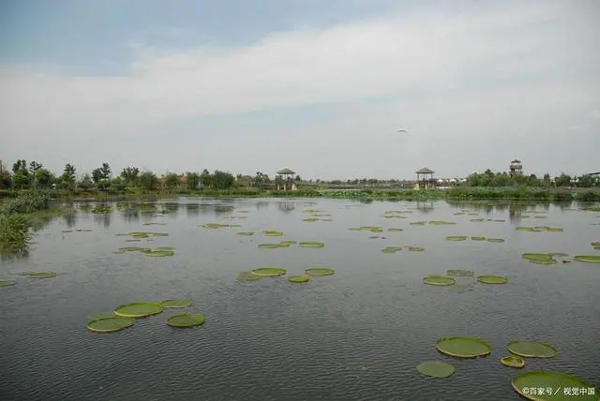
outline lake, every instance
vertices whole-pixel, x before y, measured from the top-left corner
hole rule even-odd
[[[158,210],[170,210],[169,214],[141,211],[125,203],[108,215],[91,214],[88,208],[53,220],[36,233],[29,257],[0,261],[0,278],[15,280],[17,285],[0,289],[0,400],[261,400],[521,400],[510,384],[513,376],[529,370],[552,370],[574,375],[600,388],[600,265],[575,261],[568,264],[539,265],[520,257],[525,252],[566,252],[571,260],[576,255],[600,255],[589,243],[600,240],[600,212],[577,211],[577,205],[536,205],[499,203],[381,202],[317,199],[250,199],[216,200],[193,198],[158,200]],[[119,305],[139,301],[162,301],[168,299],[191,299],[194,305],[185,309],[166,309],[160,314],[136,321],[132,327],[115,333],[97,333],[87,330],[87,315],[111,311]],[[527,358],[524,370],[503,367],[498,360],[509,354],[505,346],[513,340],[540,340],[554,345],[560,353],[552,359]],[[316,265],[335,269],[334,276],[312,278],[308,284],[291,284],[284,276],[243,283],[235,281],[237,273],[265,266],[283,266],[291,276]],[[442,354],[435,347],[437,339],[452,336],[478,336],[492,346],[491,355],[463,360]],[[423,284],[423,278],[430,274],[445,274],[448,269],[474,270],[475,277],[456,277],[457,284],[473,284],[469,290]],[[433,360],[449,362],[457,369],[451,377],[440,379],[423,376],[415,368],[420,362]],[[203,313],[207,321],[200,327],[180,329],[165,325],[167,317],[184,312]],[[151,258],[139,252],[113,253],[125,246],[176,246],[174,257]],[[299,247],[259,249],[258,243],[274,243],[283,240],[325,242],[323,249]],[[135,231],[165,232],[169,234],[133,242],[117,234]],[[448,235],[480,236],[505,239],[502,243],[445,240]],[[564,228],[563,232],[517,232],[516,226],[547,226]],[[507,276],[507,285],[478,284],[477,275]],[[49,279],[32,279],[21,273],[50,270],[59,276]],[[380,252],[386,246],[423,246],[423,251]],[[451,220],[455,225],[409,225],[412,221]],[[319,210],[323,221],[305,222],[307,210]],[[348,230],[360,226],[381,226],[382,232]],[[207,223],[242,226],[206,230]],[[283,237],[265,237],[264,230],[282,231]],[[237,236],[236,231],[255,231],[254,236]],[[388,228],[403,228],[402,232],[389,232]]]

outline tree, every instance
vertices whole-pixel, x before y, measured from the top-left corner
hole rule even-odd
[[[2,170],[1,172],[0,170],[0,189],[4,189],[11,188],[12,186],[12,178],[10,172],[6,170]]]
[[[126,187],[126,185],[122,177],[118,176],[111,180],[110,181],[110,187],[118,191],[123,191]]]
[[[42,164],[35,161],[32,161],[30,164],[30,172],[32,176],[35,176],[35,173],[43,167],[43,165]]]
[[[235,177],[229,173],[216,170],[213,175],[213,182],[214,188],[219,189],[224,189],[231,188],[235,181]]]
[[[156,185],[158,180],[156,175],[154,173],[150,172],[144,172],[140,174],[139,179],[140,185],[146,190],[150,190],[154,189]]]
[[[102,170],[99,168],[97,168],[92,171],[92,180],[97,186],[104,177]]]
[[[577,181],[577,186],[580,187],[585,188],[589,188],[593,186],[594,184],[594,179],[589,175],[582,175]]]
[[[301,177],[298,175],[297,174],[294,180],[298,183],[302,181]]]
[[[126,185],[137,185],[139,181],[139,169],[136,167],[128,167],[123,169],[120,175]]]
[[[164,180],[165,186],[170,189],[174,188],[178,186],[179,178],[177,174],[173,173],[169,173],[165,176]]]
[[[202,186],[207,188],[213,186],[213,177],[207,169],[204,169],[200,176],[200,181]]]
[[[13,172],[12,183],[13,187],[21,189],[23,188],[27,188],[30,186],[31,180],[30,174],[27,168],[26,160],[22,159],[23,160],[18,160],[14,163],[12,168]]]
[[[88,190],[92,188],[94,184],[89,174],[84,174],[84,175],[78,184],[79,187],[85,190]]]
[[[555,178],[555,182],[557,187],[566,187],[571,186],[571,177],[568,175],[564,173],[563,172],[560,176]]]
[[[28,173],[26,162],[27,161],[23,159],[21,160],[16,160],[18,161],[14,163],[12,169],[13,173],[22,172],[26,172]]]
[[[75,182],[76,178],[76,168],[72,165],[68,163],[65,166],[63,173],[60,178],[62,182],[72,185]]]
[[[54,176],[53,175],[48,169],[40,168],[36,170],[35,171],[35,178],[36,186],[42,187],[45,188],[50,187],[54,180]]]
[[[188,190],[197,190],[200,183],[200,176],[198,173],[192,172],[186,172],[186,174],[185,183]]]
[[[102,173],[103,177],[101,178],[105,179],[109,179],[111,175],[111,170],[109,164],[105,162],[106,163],[103,163],[100,169]]]
[[[552,185],[552,181],[550,176],[547,172],[543,177],[542,184],[545,187],[549,187]]]

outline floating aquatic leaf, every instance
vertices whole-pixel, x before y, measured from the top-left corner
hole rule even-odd
[[[491,352],[491,348],[488,343],[481,339],[473,337],[449,337],[440,339],[436,343],[436,348],[441,352],[448,355],[465,358],[474,358],[474,357],[487,355]]]
[[[236,279],[239,282],[245,282],[256,281],[260,279],[261,277],[252,274],[252,272],[248,271],[242,271],[237,274]]]
[[[283,245],[292,245],[297,244],[297,241],[288,240],[286,241],[282,241],[278,244]]]
[[[445,221],[439,221],[435,220],[433,221],[429,221],[429,224],[434,225],[453,225],[457,224],[455,222]]]
[[[564,230],[563,228],[553,227],[555,228],[551,227],[546,228],[546,231],[549,232],[563,232]]]
[[[570,400],[572,399],[590,401],[596,401],[600,399],[598,395],[600,392],[593,386],[580,380],[579,378],[558,372],[548,371],[530,371],[513,377],[511,384],[515,391],[527,399],[540,401],[549,400]],[[542,395],[532,394],[532,388],[537,388],[552,389],[553,392],[559,392],[555,395]],[[568,395],[565,390],[574,388],[582,388],[587,389],[588,394],[576,396]],[[589,393],[590,389],[595,391],[591,394]]]
[[[288,281],[295,283],[305,283],[309,281],[310,279],[308,275],[294,275],[288,277]]]
[[[258,244],[258,248],[265,249],[273,249],[280,248],[280,244],[278,243],[261,243],[263,244]]]
[[[598,255],[578,255],[574,257],[574,259],[581,262],[590,263],[600,263],[600,256]]]
[[[463,270],[457,269],[459,270],[448,270],[447,273],[448,276],[459,277],[463,277],[474,276],[474,272],[469,270]]]
[[[591,243],[592,247],[600,247],[600,241],[596,242],[593,242]]]
[[[156,248],[156,250],[165,251],[173,251],[177,249],[175,247],[165,246],[160,246]]]
[[[383,253],[394,253],[398,251],[402,250],[402,247],[392,246],[388,246],[390,247],[386,247],[383,249],[382,250]]]
[[[414,221],[416,222],[411,222],[408,224],[415,226],[422,226],[426,224],[426,222],[424,221]]]
[[[92,321],[97,320],[111,318],[115,317],[114,313],[110,312],[112,313],[100,313],[93,315],[91,315],[87,316],[88,321]]]
[[[273,231],[268,230],[263,232],[266,236],[283,236],[283,232]]]
[[[145,248],[147,249],[142,249],[140,252],[148,256],[153,257],[163,257],[172,256],[174,255],[174,251],[170,250],[158,250],[160,249],[154,250],[149,249]]]
[[[166,322],[169,326],[176,327],[188,327],[201,326],[205,321],[205,317],[201,314],[180,314],[178,315],[174,315],[168,318]]]
[[[476,236],[472,237],[471,236],[471,240],[480,241],[485,241],[486,239],[486,237]]]
[[[375,239],[379,238],[379,236],[370,236],[369,239]]]
[[[254,231],[249,231],[247,232],[237,232],[237,235],[244,236],[250,236],[254,235]]]
[[[517,227],[516,229],[517,231],[532,232],[539,232],[543,231],[541,229],[537,229],[533,227]]]
[[[202,227],[206,229],[216,229],[221,228],[228,227],[228,225],[224,225],[216,223],[207,223],[202,226]]]
[[[287,242],[283,242],[283,241],[277,244],[279,248],[288,248],[292,245],[291,244]]]
[[[309,276],[327,276],[332,275],[336,272],[333,269],[321,267],[313,267],[315,268],[310,268],[305,270],[305,274]]]
[[[319,220],[318,218],[303,218],[302,221],[307,222],[315,222]]]
[[[480,276],[477,278],[479,282],[487,284],[504,284],[508,282],[508,279],[505,277],[489,275],[483,275],[485,276]]]
[[[551,345],[546,343],[535,341],[513,341],[508,344],[508,350],[512,353],[524,357],[550,358],[556,356],[557,352],[555,348]]]
[[[506,240],[499,238],[488,238],[487,241],[491,243],[502,243]]]
[[[142,240],[138,239],[128,239],[124,241],[128,242],[139,242]]]
[[[388,231],[391,232],[401,232],[404,230],[401,228],[389,228]]]
[[[456,216],[462,215],[466,215],[465,214],[464,212],[457,212],[453,214]]]
[[[486,220],[482,218],[475,218],[473,219],[468,219],[472,222],[482,222]]]
[[[446,240],[453,241],[464,241],[468,238],[465,236],[448,236],[447,235]]]
[[[496,219],[493,221],[498,222],[504,222],[507,220],[503,219]]]
[[[443,378],[451,376],[455,372],[455,368],[450,364],[445,362],[437,361],[428,361],[417,365],[416,369],[422,374],[432,377],[439,378]]]
[[[547,218],[547,216],[540,215],[536,215],[535,217],[534,215],[534,218],[541,219]]]
[[[119,316],[126,317],[130,317],[134,318],[143,317],[154,315],[162,312],[163,308],[161,304],[156,302],[135,302],[118,306],[114,311],[114,314]]]
[[[87,328],[92,331],[104,333],[119,331],[131,326],[134,324],[134,319],[123,317],[109,317],[91,321],[87,324]]]
[[[549,253],[547,254],[553,257],[567,257],[568,255],[567,253],[557,252],[553,253]]]
[[[283,275],[285,275],[287,271],[283,268],[275,267],[262,267],[264,268],[260,268],[252,270],[251,273],[254,275],[264,277],[273,277]]]
[[[0,280],[0,288],[5,287],[7,287],[12,286],[16,284],[16,282],[11,280]]]
[[[469,214],[467,215],[474,216],[478,215],[478,213],[471,212],[473,213],[467,213]]]
[[[326,245],[324,243],[320,242],[301,242],[298,244],[302,247],[317,248],[322,248]]]
[[[193,303],[192,302],[191,300],[166,300],[160,303],[165,308],[184,308],[189,306]]]
[[[423,281],[425,284],[442,286],[451,285],[455,284],[455,280],[453,278],[444,276],[436,275],[431,275],[429,276],[424,278]]]
[[[30,275],[28,276],[35,278],[42,278],[40,279],[49,278],[53,278],[57,276],[57,274],[53,272],[32,272],[28,274]]]
[[[409,246],[406,248],[410,251],[424,251],[424,248],[423,247],[413,246]]]
[[[362,226],[361,228],[360,226],[358,230],[365,231],[377,232],[381,232],[383,231],[381,227],[373,226]]]
[[[501,358],[501,362],[504,366],[516,368],[520,368],[524,367],[525,363],[523,359],[520,357],[515,355],[512,355]]]
[[[546,253],[524,253],[521,258],[527,259],[531,261],[550,261],[553,259],[551,254]]]

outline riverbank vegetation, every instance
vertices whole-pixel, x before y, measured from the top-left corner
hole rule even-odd
[[[30,240],[31,236],[31,229],[34,225],[36,220],[32,214],[38,211],[48,209],[50,204],[50,196],[48,192],[42,191],[28,193],[13,199],[5,201],[0,205],[0,253],[16,253],[25,251]]]

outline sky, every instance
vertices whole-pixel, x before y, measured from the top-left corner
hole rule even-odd
[[[114,174],[131,165],[158,173],[215,170],[254,175],[258,170],[270,175],[287,166],[305,179],[414,179],[416,170],[428,166],[439,177],[464,177],[474,171],[506,171],[512,159],[521,159],[525,174],[581,174],[600,171],[600,16],[599,0],[537,1],[268,0],[163,1],[159,0],[21,0],[0,2],[0,161],[9,166],[18,159],[35,160],[58,174],[70,162],[83,174],[108,161]]]

